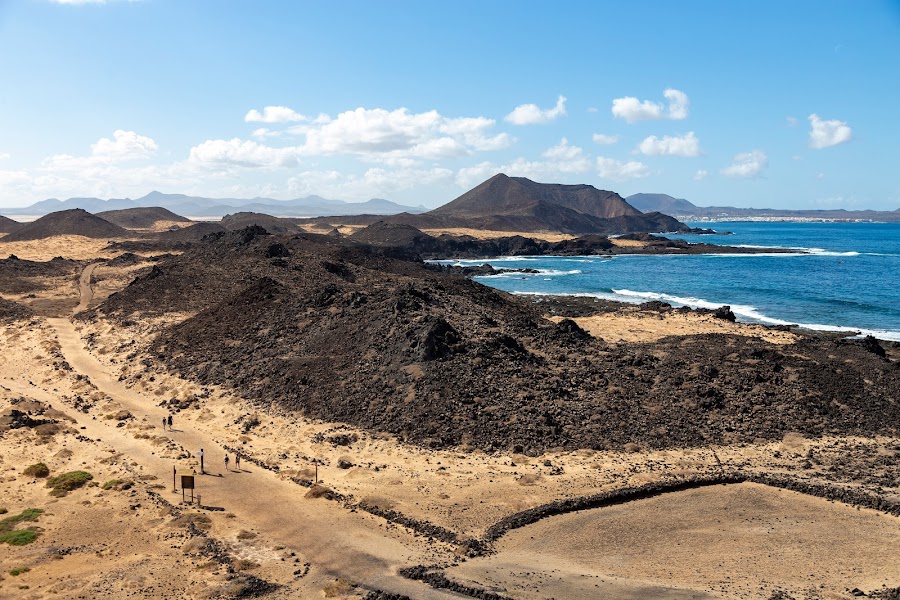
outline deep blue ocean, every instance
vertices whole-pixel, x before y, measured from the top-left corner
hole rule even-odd
[[[794,248],[799,252],[785,255],[774,254],[645,256],[623,255],[610,258],[590,257],[517,257],[464,261],[459,264],[492,264],[497,267],[540,269],[537,275],[515,273],[476,278],[480,282],[512,293],[582,295],[635,303],[656,299],[680,306],[711,308],[728,304],[740,321],[774,324],[797,324],[807,329],[858,332],[900,342],[900,223],[794,223],[730,222],[690,224],[730,232],[734,235],[667,235],[689,241],[738,246]]]

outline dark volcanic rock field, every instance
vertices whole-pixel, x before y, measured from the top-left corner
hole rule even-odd
[[[776,346],[744,336],[710,335],[668,338],[656,343],[607,346],[566,320],[557,325],[543,319],[534,304],[472,282],[462,276],[432,269],[394,249],[375,249],[324,236],[273,237],[259,227],[211,236],[182,255],[161,260],[152,270],[83,318],[136,319],[142,315],[189,311],[194,316],[161,332],[149,349],[160,365],[203,384],[223,384],[264,405],[295,409],[310,417],[346,422],[430,446],[469,445],[487,450],[505,449],[535,453],[552,448],[620,448],[631,442],[648,447],[675,447],[778,438],[791,430],[809,435],[897,433],[900,416],[900,369],[895,361],[879,355],[877,344],[808,336],[791,346]]]

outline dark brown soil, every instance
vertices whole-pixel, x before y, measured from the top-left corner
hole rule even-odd
[[[791,430],[809,435],[897,433],[900,422],[900,370],[894,360],[879,355],[872,343],[806,336],[787,348],[744,336],[712,335],[667,338],[652,344],[604,345],[567,320],[555,325],[543,319],[534,304],[445,272],[432,270],[392,249],[375,250],[325,236],[272,237],[259,228],[213,236],[182,255],[160,261],[151,271],[105,302],[97,312],[119,319],[170,311],[198,311],[197,315],[160,333],[151,350],[161,368],[170,368],[203,384],[225,384],[260,403],[298,410],[312,417],[346,422],[430,446],[472,445],[486,450],[505,449],[534,453],[553,448],[620,448],[629,442],[649,447],[678,447],[779,438]]]
[[[23,305],[16,302],[0,298],[0,323],[12,323],[17,321],[30,319],[34,314],[30,309]]]
[[[217,223],[209,222],[200,222],[193,225],[183,228],[162,233],[157,237],[161,240],[168,242],[172,241],[177,242],[189,242],[198,241],[207,235],[225,231],[225,227]]]
[[[71,209],[48,214],[30,223],[23,224],[5,237],[0,239],[0,243],[4,242],[37,240],[60,235],[77,235],[92,238],[105,238],[126,237],[130,234],[124,229],[88,212],[81,209]]]
[[[11,255],[5,259],[0,259],[0,293],[19,294],[45,290],[48,286],[46,278],[70,277],[76,279],[87,262],[57,257],[49,261],[44,262],[24,260]]]
[[[10,233],[14,231],[19,228],[22,224],[7,217],[0,215],[0,233]]]
[[[276,217],[260,213],[246,212],[241,212],[233,214],[227,215],[221,219],[221,225],[228,230],[237,230],[252,226],[261,226],[267,231],[272,234],[297,233],[301,230],[297,225],[295,220],[286,218]]]

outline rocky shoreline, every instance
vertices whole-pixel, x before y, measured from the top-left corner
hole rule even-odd
[[[783,248],[752,248],[688,242],[647,233],[635,233],[612,237],[601,235],[585,235],[555,242],[519,235],[482,239],[465,235],[461,236],[444,234],[435,237],[411,226],[393,223],[377,222],[354,233],[348,239],[354,242],[381,248],[392,248],[424,260],[464,260],[496,258],[502,256],[609,256],[639,254],[649,255],[672,254],[745,254],[796,253],[798,250]]]

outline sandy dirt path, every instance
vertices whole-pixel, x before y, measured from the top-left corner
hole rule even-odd
[[[92,278],[94,270],[102,263],[93,263],[86,266],[79,278],[79,293],[80,299],[79,303],[73,310],[73,314],[86,310],[94,296],[92,284]]]
[[[232,513],[275,543],[295,551],[323,572],[367,588],[424,599],[458,599],[462,597],[398,575],[396,569],[429,561],[425,544],[404,528],[386,526],[384,521],[366,513],[353,513],[326,499],[305,499],[306,489],[252,464],[244,464],[240,472],[225,469],[223,449],[209,435],[199,431],[179,430],[177,421],[173,431],[165,433],[192,454],[203,448],[207,475],[197,475],[197,492],[201,494],[204,506],[219,507]],[[187,467],[157,455],[158,449],[147,440],[134,438],[125,428],[117,428],[114,421],[98,419],[64,407],[53,384],[41,387],[28,380],[28,376],[10,374],[0,382],[6,388],[48,403],[74,417],[86,435],[107,445],[131,459],[146,473],[156,475],[163,482],[172,481],[174,466]],[[76,373],[87,376],[94,385],[138,418],[154,425],[168,413],[157,407],[155,400],[127,388],[87,351],[73,323],[67,318],[52,318],[47,321],[56,331],[63,355]],[[94,264],[87,267],[80,278],[81,300],[79,307],[86,307],[92,296],[90,285]],[[181,501],[181,493],[169,490],[162,495],[174,503]]]

